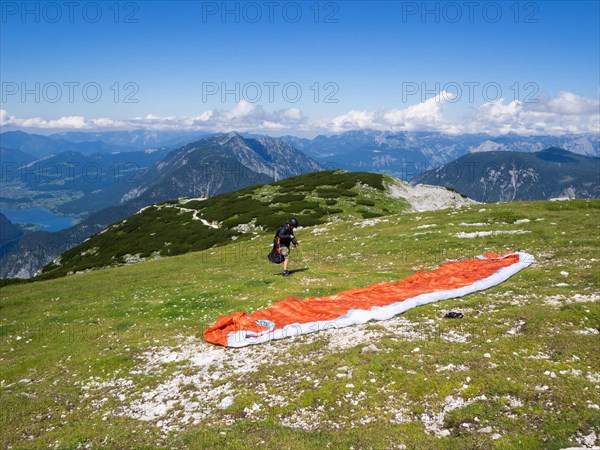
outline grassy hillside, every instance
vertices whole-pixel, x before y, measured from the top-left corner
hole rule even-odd
[[[58,259],[45,267],[43,271],[46,278],[102,267],[133,262],[148,258],[177,255],[225,244],[237,239],[250,239],[262,230],[273,231],[292,216],[296,216],[304,227],[348,218],[372,218],[406,209],[408,204],[400,199],[390,199],[384,192],[384,176],[379,174],[324,171],[290,178],[268,185],[254,186],[231,193],[218,195],[204,200],[182,199],[144,208],[141,212],[115,224],[65,253]]]
[[[303,253],[292,251],[293,277],[285,278],[266,259],[272,236],[265,235],[198,252],[44,281],[3,287],[0,291],[1,448],[141,448],[161,446],[172,448],[249,448],[259,446],[278,448],[498,448],[557,449],[572,445],[597,444],[600,431],[600,241],[599,224],[600,200],[475,205],[457,210],[393,214],[375,219],[355,219],[311,227],[298,232]],[[463,259],[489,251],[501,252],[517,248],[535,255],[536,263],[495,288],[461,298],[416,308],[394,319],[238,349],[215,347],[202,342],[202,330],[220,316],[239,310],[252,311],[289,296],[316,296],[407,277],[416,271],[435,268],[449,259]],[[448,310],[462,311],[463,319],[444,319]]]

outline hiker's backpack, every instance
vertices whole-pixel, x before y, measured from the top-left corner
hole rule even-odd
[[[278,264],[282,263],[285,259],[283,255],[281,254],[280,249],[280,243],[279,232],[282,226],[280,226],[277,231],[274,238],[273,247],[271,251],[266,257],[273,263]]]

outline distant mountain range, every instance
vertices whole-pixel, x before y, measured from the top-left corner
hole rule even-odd
[[[270,138],[246,139],[235,133],[230,133],[200,140],[173,151],[146,173],[137,183],[127,187],[127,192],[114,201],[117,205],[97,211],[73,227],[55,233],[37,232],[26,234],[11,251],[0,260],[0,277],[5,278],[19,277],[26,278],[33,276],[38,270],[54,258],[110,224],[130,215],[148,205],[182,197],[207,197],[240,189],[253,184],[263,184],[294,175],[320,170],[321,166],[283,141]],[[81,197],[83,202],[88,197]]]
[[[0,276],[30,276],[51,259],[110,224],[134,213],[145,206],[182,197],[207,197],[304,173],[325,169],[341,169],[388,174],[404,180],[414,180],[451,187],[473,198],[492,201],[565,195],[596,196],[590,168],[600,152],[600,138],[596,134],[525,137],[513,135],[498,137],[481,134],[455,136],[430,132],[386,132],[369,130],[351,131],[337,135],[307,139],[290,136],[278,139],[233,133],[202,136],[195,132],[163,132],[137,130],[97,133],[73,132],[42,136],[17,131],[0,133],[0,157],[2,161],[0,206],[20,208],[30,206],[45,207],[55,214],[65,214],[82,220],[76,226],[56,233],[28,232],[1,261]],[[504,161],[506,169],[513,164],[523,164],[533,158],[545,182],[556,181],[558,186],[517,187],[517,192],[510,191],[510,179],[490,186],[489,175],[483,176],[487,184],[460,184],[454,187],[447,176],[437,175],[431,179],[419,178],[419,174],[431,175],[431,170],[466,156],[475,158],[466,162],[484,165],[486,160]],[[573,152],[577,164],[551,165],[557,161],[545,161],[543,165],[535,153],[549,147],[559,147]],[[502,170],[502,179],[517,172]],[[584,155],[593,159],[580,160]]]
[[[453,189],[475,200],[483,202],[501,202],[517,200],[540,200],[561,197],[600,198],[600,158],[580,155],[558,148],[550,148],[534,153],[487,151],[466,155],[437,169],[428,171],[416,176],[411,180],[411,184],[425,184],[442,186]]]
[[[184,131],[175,132],[169,131],[134,130],[136,131],[83,132],[70,132],[48,135],[32,134],[20,131],[9,131],[0,133],[0,147],[23,152],[32,156],[36,159],[68,151],[89,155],[96,153],[103,153],[135,151],[168,147],[172,149],[207,136],[209,133]]]
[[[102,153],[109,153],[115,151],[123,151],[128,149],[119,147],[100,141],[93,141],[82,143],[70,141],[57,136],[46,136],[26,133],[21,131],[8,131],[0,134],[0,147],[5,149],[16,150],[27,154],[37,159],[64,152],[73,152],[85,154]]]
[[[497,137],[485,134],[450,135],[437,132],[398,132],[367,130],[354,130],[329,136],[321,135],[311,139],[292,136],[284,136],[280,138],[317,161],[324,163],[340,163],[344,161],[343,155],[351,153],[356,155],[348,164],[370,164],[371,159],[387,155],[397,159],[403,156],[403,151],[421,152],[431,168],[455,159],[467,153],[483,151],[512,151],[533,152],[552,147],[558,147],[576,153],[589,156],[600,156],[600,136],[592,133],[560,136],[523,136],[512,134]],[[133,131],[67,132],[46,136],[26,133],[21,131],[11,131],[0,133],[0,147],[18,150],[37,158],[66,151],[73,151],[87,155],[120,151],[135,151],[159,148],[178,148],[188,143],[219,134],[193,131],[172,131],[134,130]],[[399,161],[389,161],[390,170],[395,170]],[[254,139],[263,135],[243,134]]]
[[[125,131],[81,132],[68,132],[51,135],[50,137],[56,139],[64,139],[71,142],[82,143],[96,142],[98,141],[106,143],[106,144],[133,150],[142,150],[166,147],[176,148],[194,141],[218,134],[198,131],[160,131],[139,129],[141,130]]]
[[[308,139],[286,136],[282,138],[329,169],[338,168],[349,170],[360,170],[390,174],[406,181],[418,174],[440,166],[467,154],[489,151],[504,151],[535,152],[551,147],[557,147],[580,154],[590,156],[600,156],[600,136],[592,134],[553,136],[528,136],[510,135],[495,137],[484,134],[451,135],[433,132],[388,132],[369,130],[360,130],[329,136],[318,136],[313,139]]]

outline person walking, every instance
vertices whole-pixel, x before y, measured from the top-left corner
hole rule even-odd
[[[290,274],[288,269],[290,250],[290,244],[297,248],[299,244],[296,239],[294,233],[294,229],[298,226],[298,222],[296,218],[292,217],[287,223],[281,225],[276,235],[277,240],[278,238],[280,252],[284,259],[284,265],[283,276],[289,276]]]

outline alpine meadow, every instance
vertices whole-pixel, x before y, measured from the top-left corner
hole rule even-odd
[[[302,229],[302,249],[290,284],[265,258],[272,241],[270,233],[206,250],[43,281],[2,287],[3,432],[2,447],[36,448],[43,446],[74,448],[84,441],[93,447],[117,447],[132,439],[140,446],[170,446],[178,448],[236,448],[274,444],[290,448],[346,447],[385,448],[402,445],[411,448],[559,448],[590,441],[598,422],[600,295],[598,199],[468,205],[454,209],[396,213],[376,218],[331,222]],[[328,295],[354,287],[403,278],[419,270],[430,270],[450,259],[463,259],[487,252],[526,249],[537,258],[532,266],[497,287],[465,297],[415,308],[394,319],[281,340],[235,350],[203,343],[202,332],[222,314],[239,310],[250,312],[284,298]],[[463,319],[444,318],[450,310],[462,312]]]
[[[26,0],[0,3],[0,449],[359,450],[600,450],[600,1],[449,1],[169,1],[65,2]]]

